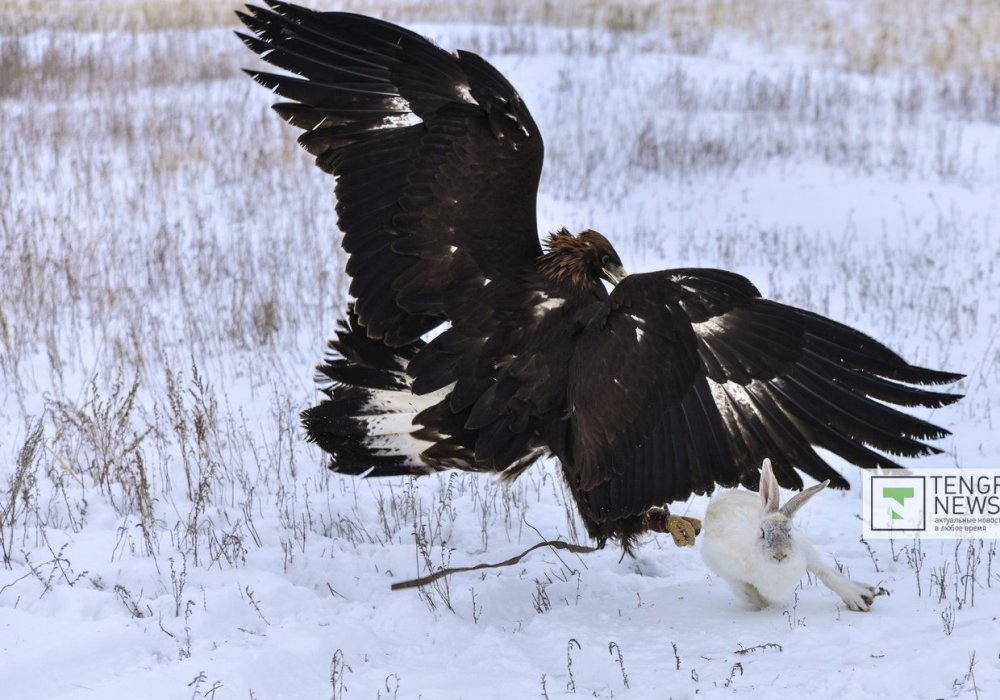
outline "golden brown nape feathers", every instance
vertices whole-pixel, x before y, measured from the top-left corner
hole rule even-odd
[[[539,268],[546,277],[556,282],[567,282],[580,287],[599,285],[602,278],[616,284],[622,280],[626,274],[619,256],[609,241],[601,233],[588,229],[574,236],[565,228],[549,235],[544,245],[546,250],[539,263]]]

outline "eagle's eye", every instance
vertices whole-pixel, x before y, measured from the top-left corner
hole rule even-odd
[[[603,255],[601,258],[601,264],[604,266],[608,266],[611,262],[610,256],[608,255]]]

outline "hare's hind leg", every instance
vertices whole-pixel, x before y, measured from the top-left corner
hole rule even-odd
[[[880,589],[868,584],[851,580],[825,562],[820,554],[809,543],[803,543],[807,557],[807,569],[816,575],[822,583],[839,595],[850,610],[866,612],[870,610],[876,596],[880,593]]]
[[[766,608],[770,606],[770,602],[765,598],[753,584],[746,582],[740,582],[736,587],[739,592],[745,597],[748,602],[760,609]]]

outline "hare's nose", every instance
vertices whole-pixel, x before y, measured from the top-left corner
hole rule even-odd
[[[772,555],[773,559],[779,562],[783,561],[787,556],[786,554],[782,553],[775,553]]]

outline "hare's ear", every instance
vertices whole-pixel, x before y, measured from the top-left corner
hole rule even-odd
[[[781,507],[780,512],[788,518],[791,519],[800,508],[813,496],[825,488],[830,483],[829,479],[825,481],[808,488],[792,497],[785,505]]]
[[[779,503],[779,489],[777,481],[773,473],[770,459],[765,458],[762,465],[759,489],[761,499],[762,511],[768,513],[777,512]]]

